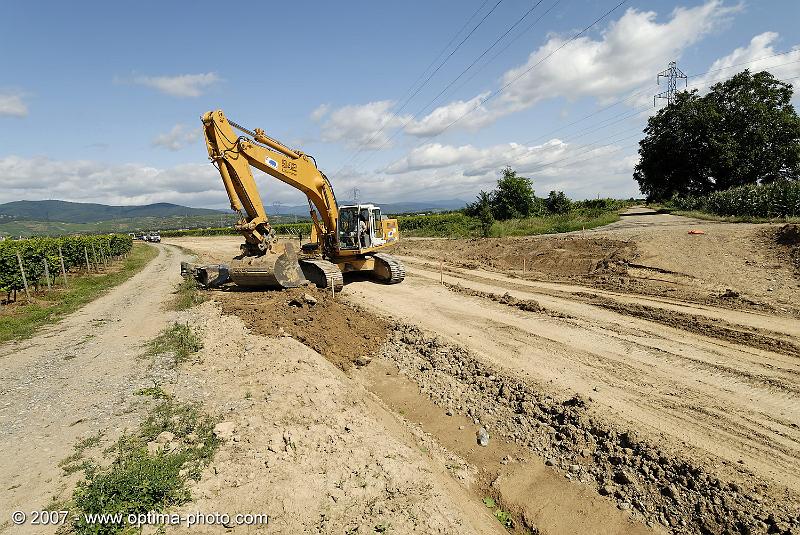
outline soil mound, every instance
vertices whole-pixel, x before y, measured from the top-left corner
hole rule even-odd
[[[778,228],[776,235],[776,242],[783,245],[800,245],[800,225],[794,224],[787,224]]]
[[[298,288],[279,291],[237,291],[215,292],[214,297],[221,305],[224,313],[238,315],[254,333],[270,336],[291,336],[321,354],[341,369],[347,370],[353,363],[368,362],[370,356],[376,353],[387,337],[387,327],[384,321],[368,313],[332,297],[330,293],[316,288]]]

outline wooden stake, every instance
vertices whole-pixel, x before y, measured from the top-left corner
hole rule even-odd
[[[45,277],[46,279],[48,291],[52,290],[50,278],[48,262],[47,263],[47,259],[45,256],[44,261]]]
[[[443,259],[440,259],[440,284],[443,285]]]
[[[96,272],[100,272],[97,253],[96,249],[93,243],[92,244],[93,256],[94,264]]]
[[[333,280],[331,283],[332,296],[335,300],[335,283]]]
[[[527,258],[523,257],[523,275],[526,271],[526,259]]]
[[[20,253],[18,250],[16,254],[18,261],[19,267],[21,272],[24,288],[26,295],[27,299],[30,300],[30,296],[26,277]]]
[[[103,249],[102,245],[98,248],[100,249],[100,253],[104,267],[105,268],[109,267],[108,266],[105,253]]]
[[[85,260],[86,264],[87,274],[91,272],[90,267],[88,255],[88,250],[85,246],[84,248],[85,256]]]
[[[59,245],[59,256],[62,273],[65,287],[67,287],[67,279],[64,260],[61,245]]]

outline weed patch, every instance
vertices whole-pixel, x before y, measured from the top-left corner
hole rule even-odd
[[[169,353],[174,355],[176,362],[183,362],[188,360],[191,356],[199,351],[203,346],[200,338],[189,325],[179,323],[175,322],[147,344],[147,355],[154,356]]]
[[[160,385],[154,383],[153,387],[146,387],[139,390],[135,392],[135,395],[152,397],[153,399],[162,400],[166,400],[172,398],[167,392],[162,389]]]
[[[196,280],[192,277],[187,277],[182,282],[174,293],[174,297],[169,305],[170,309],[179,311],[189,309],[205,301],[206,297],[199,290]]]
[[[135,434],[122,436],[114,446],[105,452],[114,458],[109,466],[101,467],[91,464],[85,468],[86,479],[79,483],[73,494],[74,510],[72,532],[80,535],[125,533],[133,528],[124,524],[108,524],[87,523],[85,514],[121,514],[124,519],[130,514],[162,512],[169,507],[187,503],[192,498],[186,484],[191,479],[198,480],[202,470],[211,460],[220,443],[213,433],[216,420],[202,412],[198,404],[178,402],[168,398],[155,406],[150,412]],[[159,435],[166,436],[171,440],[164,443],[154,442]]]

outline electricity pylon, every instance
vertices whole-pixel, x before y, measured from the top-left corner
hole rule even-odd
[[[657,75],[657,84],[660,84],[660,80],[663,76],[667,81],[667,90],[660,93],[654,96],[654,107],[658,98],[667,100],[668,104],[672,104],[674,100],[677,89],[678,80],[683,80],[685,84],[685,87],[688,87],[688,76],[678,68],[676,62],[672,60],[669,64],[668,68]]]

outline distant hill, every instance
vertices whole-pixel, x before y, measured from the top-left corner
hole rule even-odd
[[[113,206],[90,203],[78,203],[54,200],[40,201],[17,201],[0,204],[0,236],[60,235],[79,233],[135,232],[160,230],[232,226],[237,216],[230,210],[219,210],[187,207],[168,203],[160,203],[137,206]],[[384,214],[398,214],[424,212],[438,212],[463,208],[466,204],[463,200],[454,199],[423,202],[373,203],[381,206]],[[273,223],[309,218],[308,205],[294,206],[267,205],[266,208]],[[340,205],[356,204],[345,200]]]
[[[168,203],[158,203],[146,205],[128,206],[114,206],[91,203],[79,203],[56,200],[44,200],[42,201],[14,201],[0,205],[0,221],[8,219],[49,222],[76,223],[95,223],[101,221],[140,218],[163,218],[197,216],[219,216],[222,212],[216,210],[200,208],[194,208]]]
[[[361,203],[372,203],[380,206],[384,214],[398,214],[422,212],[437,212],[453,210],[457,210],[465,207],[467,202],[459,199],[447,199],[422,202],[411,201],[407,202],[385,203],[368,200],[362,200]],[[266,208],[269,214],[277,213],[289,215],[295,215],[308,217],[309,213],[309,209],[308,205],[302,205],[300,206],[267,206]],[[339,205],[348,205],[355,204],[353,200],[339,200]]]

